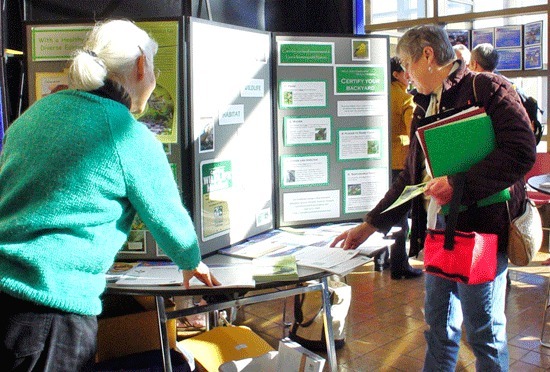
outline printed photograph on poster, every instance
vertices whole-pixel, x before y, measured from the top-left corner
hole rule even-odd
[[[522,47],[522,25],[511,25],[505,26],[495,27],[495,42],[494,44],[495,48],[518,48]]]
[[[148,101],[144,112],[136,116],[137,120],[145,124],[157,137],[163,143],[178,143],[178,108],[179,76],[179,25],[178,21],[168,21],[144,21],[136,22],[137,25],[149,33],[156,40],[159,45],[158,51],[154,58],[154,64],[157,76],[156,78],[157,84]]]
[[[447,34],[452,45],[461,44],[465,45],[469,50],[470,48],[470,30],[459,30],[447,29]]]
[[[382,155],[381,143],[382,137],[382,132],[380,128],[373,129],[342,129],[338,130],[337,146],[338,154],[338,160],[349,160],[372,159],[380,159]]]
[[[543,20],[534,22],[524,24],[524,46],[537,45],[542,45],[542,34]]]
[[[196,124],[195,133],[199,133],[199,153],[213,152],[215,149],[215,134],[214,117],[201,117],[199,121]]]
[[[288,41],[279,41],[277,45],[278,51],[278,64],[288,66],[305,66],[309,65],[314,66],[331,65],[335,62],[334,47],[334,42],[310,42]]]
[[[329,154],[312,154],[310,155],[283,155],[280,157],[281,163],[281,167],[280,171],[281,177],[280,183],[282,188],[302,186],[327,185],[329,184],[328,176],[329,164]]]
[[[175,112],[175,102],[170,92],[163,86],[157,83],[146,105],[145,109],[141,114],[135,115],[137,120],[143,123],[154,133],[158,136],[166,136],[170,137],[175,130],[174,116]],[[175,140],[168,142],[176,142]]]
[[[522,70],[522,48],[512,48],[508,49],[498,49],[499,58],[499,62],[497,66],[497,70],[501,71],[518,70]]]
[[[542,60],[542,50],[541,52],[542,46],[540,45],[529,46],[524,48],[524,70],[538,69],[542,69],[543,65]]]
[[[63,90],[68,89],[68,71],[61,72],[36,72],[35,77],[36,95],[35,99],[38,100],[50,94]]]
[[[494,28],[485,28],[483,29],[471,30],[472,36],[472,40],[471,49],[475,48],[478,44],[487,43],[494,45]]]
[[[362,39],[351,39],[352,55],[352,61],[370,61],[370,40]]]
[[[283,117],[283,138],[284,146],[312,145],[332,143],[331,135],[332,119],[330,116],[324,117],[290,117]]]
[[[366,169],[348,169],[344,170],[344,193],[343,197],[344,207],[344,213],[349,214],[349,213],[366,212],[372,210],[379,200],[383,197],[389,186],[389,178],[386,168],[370,168]]]

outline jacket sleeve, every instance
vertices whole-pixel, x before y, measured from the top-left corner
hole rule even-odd
[[[529,119],[513,86],[504,78],[495,74],[481,73],[476,76],[473,84],[477,98],[485,108],[487,113],[491,118],[495,134],[496,148],[484,159],[473,166],[466,174],[465,192],[462,201],[463,205],[471,205],[477,201],[516,184],[523,185],[523,178],[533,165],[536,157],[536,146],[534,134],[530,128]]]

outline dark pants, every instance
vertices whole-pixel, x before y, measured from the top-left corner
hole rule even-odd
[[[409,267],[408,259],[408,255],[406,249],[406,242],[408,237],[409,229],[408,219],[409,213],[406,213],[399,222],[396,226],[401,228],[401,231],[394,234],[393,239],[395,239],[395,244],[391,247],[390,260],[390,268],[391,272],[405,270]],[[392,170],[392,179],[396,178],[400,172],[400,170]]]
[[[4,293],[0,293],[0,301],[5,315],[0,318],[0,371],[68,371],[72,372],[90,370],[93,364],[96,351],[97,321],[96,316],[85,316],[68,313],[14,298]]]

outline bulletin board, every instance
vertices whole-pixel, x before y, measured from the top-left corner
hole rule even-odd
[[[274,207],[273,136],[271,82],[271,34],[267,32],[209,21],[191,17],[187,19],[187,46],[189,87],[188,126],[190,138],[192,160],[188,165],[193,178],[193,217],[202,254],[206,255],[274,227]]]
[[[389,118],[389,40],[387,36],[305,36],[274,34],[274,100],[277,140],[276,182],[277,186],[277,226],[293,226],[359,220],[374,207],[388,189],[390,177]]]

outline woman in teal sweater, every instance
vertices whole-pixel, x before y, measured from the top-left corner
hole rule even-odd
[[[193,276],[210,286],[219,284],[202,261],[196,234],[190,217],[184,206],[162,145],[145,125],[135,120],[131,113],[142,112],[156,84],[153,60],[159,46],[148,34],[129,21],[114,20],[97,24],[90,33],[83,49],[75,54],[69,70],[70,89],[49,95],[36,102],[9,127],[0,159],[0,302],[9,315],[0,318],[0,370],[37,370],[76,371],[88,368],[95,355],[97,324],[96,317],[102,310],[100,298],[106,287],[105,275],[126,239],[136,212],[141,217],[162,249],[183,271],[185,286]]]

